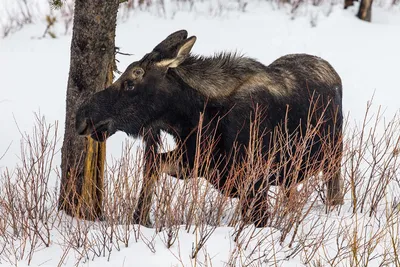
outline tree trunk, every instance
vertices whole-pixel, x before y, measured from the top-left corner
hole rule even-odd
[[[353,6],[355,0],[345,0],[344,5],[344,9],[346,9],[351,6]]]
[[[61,169],[62,173],[60,189],[59,208],[70,215],[91,220],[101,217],[102,209],[104,164],[105,158],[105,143],[99,143],[90,138],[79,137],[75,130],[75,113],[80,104],[86,100],[94,93],[105,88],[112,83],[115,60],[115,31],[119,0],[75,0],[73,33],[71,45],[70,67],[67,91],[65,129],[64,140],[62,150],[62,162]]]
[[[371,22],[371,16],[372,4],[373,0],[361,0],[360,6],[359,9],[357,16],[359,18],[362,20],[366,21]]]

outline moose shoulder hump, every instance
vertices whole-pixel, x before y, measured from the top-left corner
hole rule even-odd
[[[330,87],[341,85],[340,78],[331,65],[324,60],[318,57],[305,54],[293,54],[284,56],[276,60],[268,66],[266,66],[256,60],[233,53],[228,53],[222,52],[211,57],[195,56],[191,55],[175,70],[180,77],[191,87],[208,97],[216,99],[228,97],[233,94],[247,94],[257,90],[265,90],[277,97],[290,96],[296,88],[306,80],[324,84]]]

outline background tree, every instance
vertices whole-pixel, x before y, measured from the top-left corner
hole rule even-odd
[[[373,0],[361,0],[361,1],[357,15],[358,18],[365,21],[371,22],[371,20],[372,4]],[[344,3],[344,7],[345,9],[349,7],[349,6],[353,6],[355,0],[345,0]]]
[[[372,4],[373,0],[361,0],[360,6],[359,9],[357,16],[359,18],[362,20],[366,21],[371,22],[371,18]]]
[[[105,1],[95,0],[75,0],[73,34],[71,44],[70,66],[67,90],[65,128],[64,140],[62,150],[62,172],[59,202],[59,209],[64,210],[67,214],[87,219],[95,219],[101,216],[105,151],[105,143],[97,143],[93,139],[79,137],[75,130],[75,113],[80,104],[97,91],[103,89],[112,83],[115,60],[115,31],[119,0],[109,0]],[[54,0],[56,5],[60,1]]]

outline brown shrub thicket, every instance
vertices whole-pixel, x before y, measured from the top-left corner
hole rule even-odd
[[[373,115],[369,103],[363,122],[356,126],[345,125],[344,150],[342,162],[343,190],[345,194],[344,205],[337,207],[326,206],[325,180],[330,174],[330,168],[309,168],[308,178],[290,189],[290,196],[281,188],[265,186],[268,197],[257,203],[245,203],[244,199],[231,199],[218,192],[203,178],[192,178],[210,159],[208,144],[199,148],[197,159],[198,165],[190,172],[185,172],[188,178],[180,181],[165,174],[161,175],[156,185],[151,214],[151,218],[154,228],[149,236],[149,229],[131,223],[141,185],[142,153],[134,148],[133,142],[127,142],[119,159],[107,165],[102,221],[92,222],[69,217],[57,211],[58,177],[58,166],[53,165],[55,157],[59,157],[57,129],[57,124],[48,124],[42,117],[36,116],[36,124],[31,135],[22,134],[20,160],[15,168],[2,169],[0,181],[0,261],[16,265],[21,259],[30,263],[38,251],[57,245],[63,253],[59,260],[59,265],[75,254],[77,263],[101,257],[110,258],[123,248],[138,242],[145,244],[150,251],[156,252],[154,239],[159,238],[183,266],[189,256],[179,253],[182,233],[186,232],[195,236],[190,255],[191,260],[209,266],[213,265],[207,249],[207,243],[219,227],[230,227],[230,254],[226,261],[228,265],[245,266],[260,266],[264,263],[278,263],[295,257],[307,266],[367,266],[371,263],[383,265],[400,266],[398,251],[400,243],[399,234],[400,152],[400,119],[398,115],[389,120],[385,119],[379,110]],[[241,193],[245,194],[252,185],[252,177],[267,176],[281,167],[287,168],[287,174],[294,178],[303,154],[307,152],[305,145],[314,132],[312,126],[304,138],[288,140],[288,136],[277,134],[271,156],[281,149],[285,149],[287,142],[297,142],[297,147],[291,156],[290,167],[286,163],[261,162],[258,156],[260,143],[258,138],[252,139],[248,146],[249,160],[232,170],[232,184],[238,176],[247,178],[242,182]],[[263,205],[268,218],[268,228],[256,228],[246,223],[240,212],[241,205],[255,205]],[[325,155],[330,162],[335,161],[333,150]],[[170,164],[176,164],[177,159],[173,158]],[[213,169],[207,173],[213,176]],[[253,127],[258,128],[255,121]]]

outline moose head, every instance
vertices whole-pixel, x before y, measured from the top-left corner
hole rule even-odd
[[[178,101],[175,97],[177,90],[182,90],[181,86],[177,83],[177,79],[171,79],[169,71],[179,66],[188,56],[196,40],[195,36],[187,38],[187,30],[180,30],[170,35],[140,60],[129,65],[125,71],[114,83],[104,90],[94,94],[91,98],[80,106],[76,114],[76,128],[79,135],[89,135],[94,139],[98,141],[103,141],[117,131],[123,131],[130,135],[137,136],[143,128],[147,127],[154,122],[159,121],[167,115]]]

